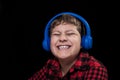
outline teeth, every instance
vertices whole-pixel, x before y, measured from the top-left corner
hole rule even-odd
[[[59,49],[68,49],[70,47],[68,46],[59,46]]]

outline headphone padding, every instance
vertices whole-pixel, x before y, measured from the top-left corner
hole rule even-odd
[[[84,36],[83,35],[81,44],[84,49],[88,49],[92,48],[92,37],[90,36],[86,36],[88,35]]]

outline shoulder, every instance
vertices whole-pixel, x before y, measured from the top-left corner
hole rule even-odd
[[[105,65],[99,60],[95,58],[92,56],[91,55],[88,62],[89,68],[89,69],[92,73],[93,71],[96,72],[102,72],[107,74],[107,69]]]
[[[85,64],[89,67],[88,70],[85,71],[85,79],[90,79],[91,78],[97,80],[95,79],[100,80],[108,80],[108,74],[106,66],[99,60],[97,59],[93,56],[90,56],[90,55],[85,58],[87,58],[87,62]]]
[[[92,56],[89,56],[89,59],[88,64],[92,67],[105,67],[103,63],[99,60]]]
[[[82,65],[85,65],[92,69],[93,68],[98,68],[103,69],[107,71],[107,69],[105,65],[99,60],[94,57],[95,56],[89,55],[89,53],[88,52],[84,52],[80,54],[80,60],[82,61]]]
[[[32,75],[28,80],[38,80],[42,79],[46,80],[47,79],[46,75],[48,72],[48,67],[50,66],[47,66],[53,62],[49,59],[42,68],[39,69],[41,70],[39,70]]]
[[[95,58],[95,57],[91,55],[87,52],[81,52],[80,56],[80,60],[85,64],[90,66],[91,67],[105,67],[103,63],[99,60]]]

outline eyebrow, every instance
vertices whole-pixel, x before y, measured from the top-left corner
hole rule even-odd
[[[73,30],[68,30],[65,32],[76,32]]]
[[[76,30],[67,30],[64,32],[74,32]],[[51,31],[54,32],[61,32],[58,30],[54,30],[56,31]]]

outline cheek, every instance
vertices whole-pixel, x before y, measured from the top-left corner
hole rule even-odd
[[[81,40],[76,40],[75,39],[74,44],[79,47],[80,45],[81,47]]]
[[[71,41],[75,48],[81,48],[81,38],[77,37],[78,38],[73,38]]]
[[[51,36],[50,45],[51,48],[54,47],[57,41],[57,39],[56,38],[52,38]]]
[[[81,37],[73,37],[68,40],[71,40],[71,42],[77,44],[81,44]]]
[[[55,54],[57,49],[56,45],[57,41],[57,39],[53,39],[53,37],[50,42],[50,49],[53,55],[54,54]]]
[[[75,54],[79,53],[79,52],[81,48],[81,39],[75,39],[77,40],[73,40],[75,41],[71,43],[73,43],[73,47],[72,50],[73,48],[73,53],[77,53]]]

